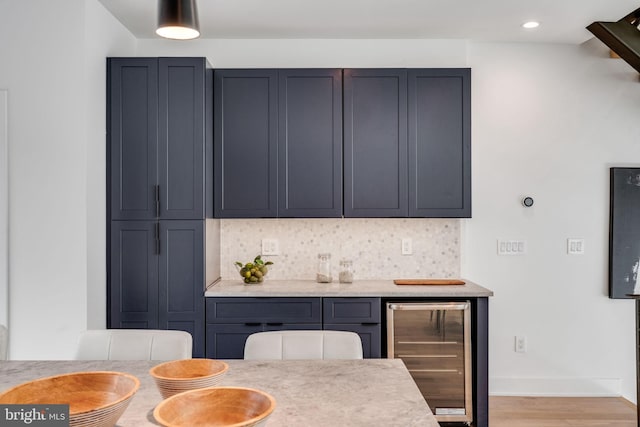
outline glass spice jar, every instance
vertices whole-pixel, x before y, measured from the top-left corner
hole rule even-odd
[[[316,280],[319,283],[328,283],[332,282],[331,269],[331,253],[318,253],[318,262]]]
[[[340,261],[339,282],[342,283],[353,283],[353,261],[348,259],[344,259]]]

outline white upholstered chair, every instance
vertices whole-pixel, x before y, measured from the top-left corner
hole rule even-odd
[[[321,330],[290,330],[288,331],[274,331],[254,333],[247,338],[244,349],[244,360],[250,360],[312,359],[363,359],[362,343],[359,335],[353,332]]]
[[[8,330],[4,325],[0,325],[0,360],[7,360],[8,356]]]
[[[188,332],[172,330],[149,330],[127,329],[109,329],[105,330],[89,330],[82,333],[79,340],[76,353],[76,360],[165,360],[188,359],[192,358],[192,337]]]

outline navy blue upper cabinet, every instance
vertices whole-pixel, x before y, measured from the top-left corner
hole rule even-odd
[[[279,70],[279,81],[278,176],[278,217],[342,217],[342,71],[333,69],[307,70],[296,70]]]
[[[409,217],[471,217],[471,158],[470,75],[470,69],[411,69],[408,74],[409,148]]]
[[[108,63],[108,92],[109,96],[108,107],[108,137],[110,144],[110,159],[111,169],[110,178],[111,196],[111,219],[152,219],[156,217],[157,156],[158,108],[158,71],[156,58],[109,58]]]
[[[164,219],[197,219],[212,215],[211,198],[205,190],[205,173],[211,173],[211,162],[206,163],[206,144],[211,141],[211,136],[205,133],[207,87],[206,62],[205,58],[108,58],[109,85],[108,138],[109,144],[111,220]]]
[[[159,145],[158,168],[160,196],[159,201],[161,219],[202,219],[205,215],[204,211],[205,205],[205,120],[212,120],[205,116],[205,58],[159,58],[159,126],[158,137]]]
[[[216,70],[214,80],[215,106],[214,110],[215,148],[215,216],[223,218],[246,217],[341,217],[342,211],[342,70],[326,69],[291,70]]]
[[[276,217],[277,210],[277,70],[215,70],[214,75],[214,148],[215,216],[223,218],[246,217]]]
[[[385,69],[365,70],[344,70],[344,95],[345,99],[344,142],[345,217],[471,217],[470,69],[415,69],[401,70]]]
[[[471,217],[470,69],[255,69],[250,70],[216,70],[214,122],[215,136],[215,216],[221,218],[250,217]]]
[[[344,217],[406,217],[408,213],[407,180],[407,71],[391,69],[344,69]]]

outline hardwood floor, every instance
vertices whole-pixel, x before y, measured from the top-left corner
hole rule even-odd
[[[616,397],[609,398],[551,397],[508,397],[490,396],[489,401],[490,427],[571,427],[575,426],[596,427],[636,427],[636,406],[625,399]]]

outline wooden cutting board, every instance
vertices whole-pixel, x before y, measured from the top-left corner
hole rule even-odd
[[[397,285],[464,285],[465,283],[464,281],[455,279],[395,279],[394,282]]]

